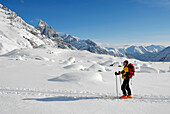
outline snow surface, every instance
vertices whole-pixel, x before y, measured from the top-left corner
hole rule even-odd
[[[158,114],[162,113],[165,114],[169,114],[170,110],[170,93],[169,89],[170,85],[170,62],[143,62],[133,59],[128,59],[132,64],[133,62],[137,71],[131,85],[134,99],[121,100],[116,98],[116,89],[114,72],[122,70],[122,62],[127,59],[124,57],[120,57],[108,56],[117,54],[121,55],[124,49],[120,50],[116,49],[114,51],[110,51],[97,45],[96,43],[90,40],[81,40],[78,38],[70,35],[60,36],[53,30],[54,29],[41,20],[37,28],[37,29],[30,25],[29,25],[15,13],[0,4],[0,74],[0,114],[57,114],[115,114],[137,114],[151,113]],[[137,56],[139,56],[148,50],[152,52],[157,52],[159,47],[152,46],[148,47],[139,46],[135,47],[127,48],[131,51],[137,52]],[[120,85],[123,83],[120,75],[118,81],[119,96],[122,95]],[[169,59],[169,55],[168,55],[165,60]],[[60,47],[64,49],[56,49]],[[105,55],[98,55],[100,54],[107,54]],[[85,50],[83,51],[77,51],[79,50]],[[105,97],[106,95],[111,97]]]
[[[131,87],[134,98],[125,100],[116,99],[116,89],[114,72],[122,69],[122,67],[118,67],[118,64],[122,63],[126,58],[115,57],[107,55],[99,55],[84,51],[61,49],[56,49],[47,47],[49,48],[23,49],[18,49],[4,55],[0,56],[0,73],[1,71],[0,80],[0,113],[3,114],[41,114],[79,114],[114,114],[112,113],[121,114],[142,114],[146,113],[151,114],[151,113],[158,114],[162,113],[165,114],[169,114],[170,110],[170,93],[169,89],[170,85],[170,74],[169,70],[170,64],[169,62],[143,62],[133,59],[127,59],[136,66],[140,67],[133,78]],[[99,72],[95,70],[88,70],[92,65],[95,68],[105,68],[105,72]],[[119,97],[121,94],[120,83],[123,83],[119,75],[118,80]],[[73,60],[69,66],[63,63],[64,61],[68,61]],[[144,73],[143,67],[148,70]],[[36,59],[36,57],[43,58],[47,59]],[[114,63],[118,63],[112,66],[109,65]],[[103,97],[106,95],[111,97]]]

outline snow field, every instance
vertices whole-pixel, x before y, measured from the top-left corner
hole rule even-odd
[[[126,113],[137,113],[141,114],[146,113],[153,113],[158,114],[162,112],[165,114],[169,114],[169,106],[170,102],[169,89],[169,63],[149,63],[131,59],[127,59],[136,66],[147,69],[144,73],[141,68],[135,75],[132,80],[132,92],[135,99],[123,100],[119,100],[115,98],[116,93],[115,88],[116,83],[114,72],[122,70],[123,67],[117,67],[127,58],[119,58],[106,55],[100,55],[89,53],[90,52],[56,49],[47,47],[47,48],[26,49],[16,50],[4,55],[0,56],[0,70],[1,74],[0,79],[0,96],[2,99],[0,105],[3,109],[0,113],[6,114],[19,113],[40,113],[44,114],[49,113],[61,113],[68,114],[72,113],[77,114],[81,113],[84,114],[99,114],[108,113],[106,114],[118,113],[123,114],[127,111]],[[119,96],[122,95],[120,86],[122,82],[121,75],[118,78],[118,84]],[[35,57],[46,58],[49,60],[43,59],[36,60]],[[66,61],[71,63],[68,65],[62,63]],[[24,60],[17,60],[16,57],[20,57]],[[159,73],[154,71],[159,68]],[[165,72],[160,73],[160,70],[164,70]],[[102,96],[109,95],[109,98]],[[109,66],[114,63],[117,63],[112,66]],[[125,110],[121,110],[123,106]],[[54,59],[54,62],[49,61]]]

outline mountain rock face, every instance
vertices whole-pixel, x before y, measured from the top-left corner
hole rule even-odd
[[[150,60],[155,61],[169,61],[170,63],[170,46],[168,47],[163,50],[159,52],[155,55],[149,58]]]
[[[39,30],[40,30],[41,34],[42,34],[48,37],[49,38],[58,37],[59,36],[54,30],[54,29],[45,22],[41,20],[40,19],[39,23],[36,28]]]

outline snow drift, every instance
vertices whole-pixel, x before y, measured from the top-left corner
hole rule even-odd
[[[80,83],[89,82],[102,82],[103,81],[102,78],[101,74],[97,73],[89,72],[84,72],[86,71],[82,72],[84,71],[80,72],[72,72],[63,74],[60,76],[56,78],[50,79],[48,80],[51,81],[57,81],[61,82],[59,81],[63,82],[61,81],[74,82]]]

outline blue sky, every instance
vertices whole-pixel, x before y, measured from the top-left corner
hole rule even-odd
[[[97,42],[105,43],[118,44],[139,44],[143,43],[160,44],[170,44],[170,0],[0,0],[0,4],[1,3],[17,13],[20,16],[28,23],[36,26],[40,18],[46,22],[54,28],[56,32],[61,32],[73,35],[81,38],[82,39],[91,39]]]

